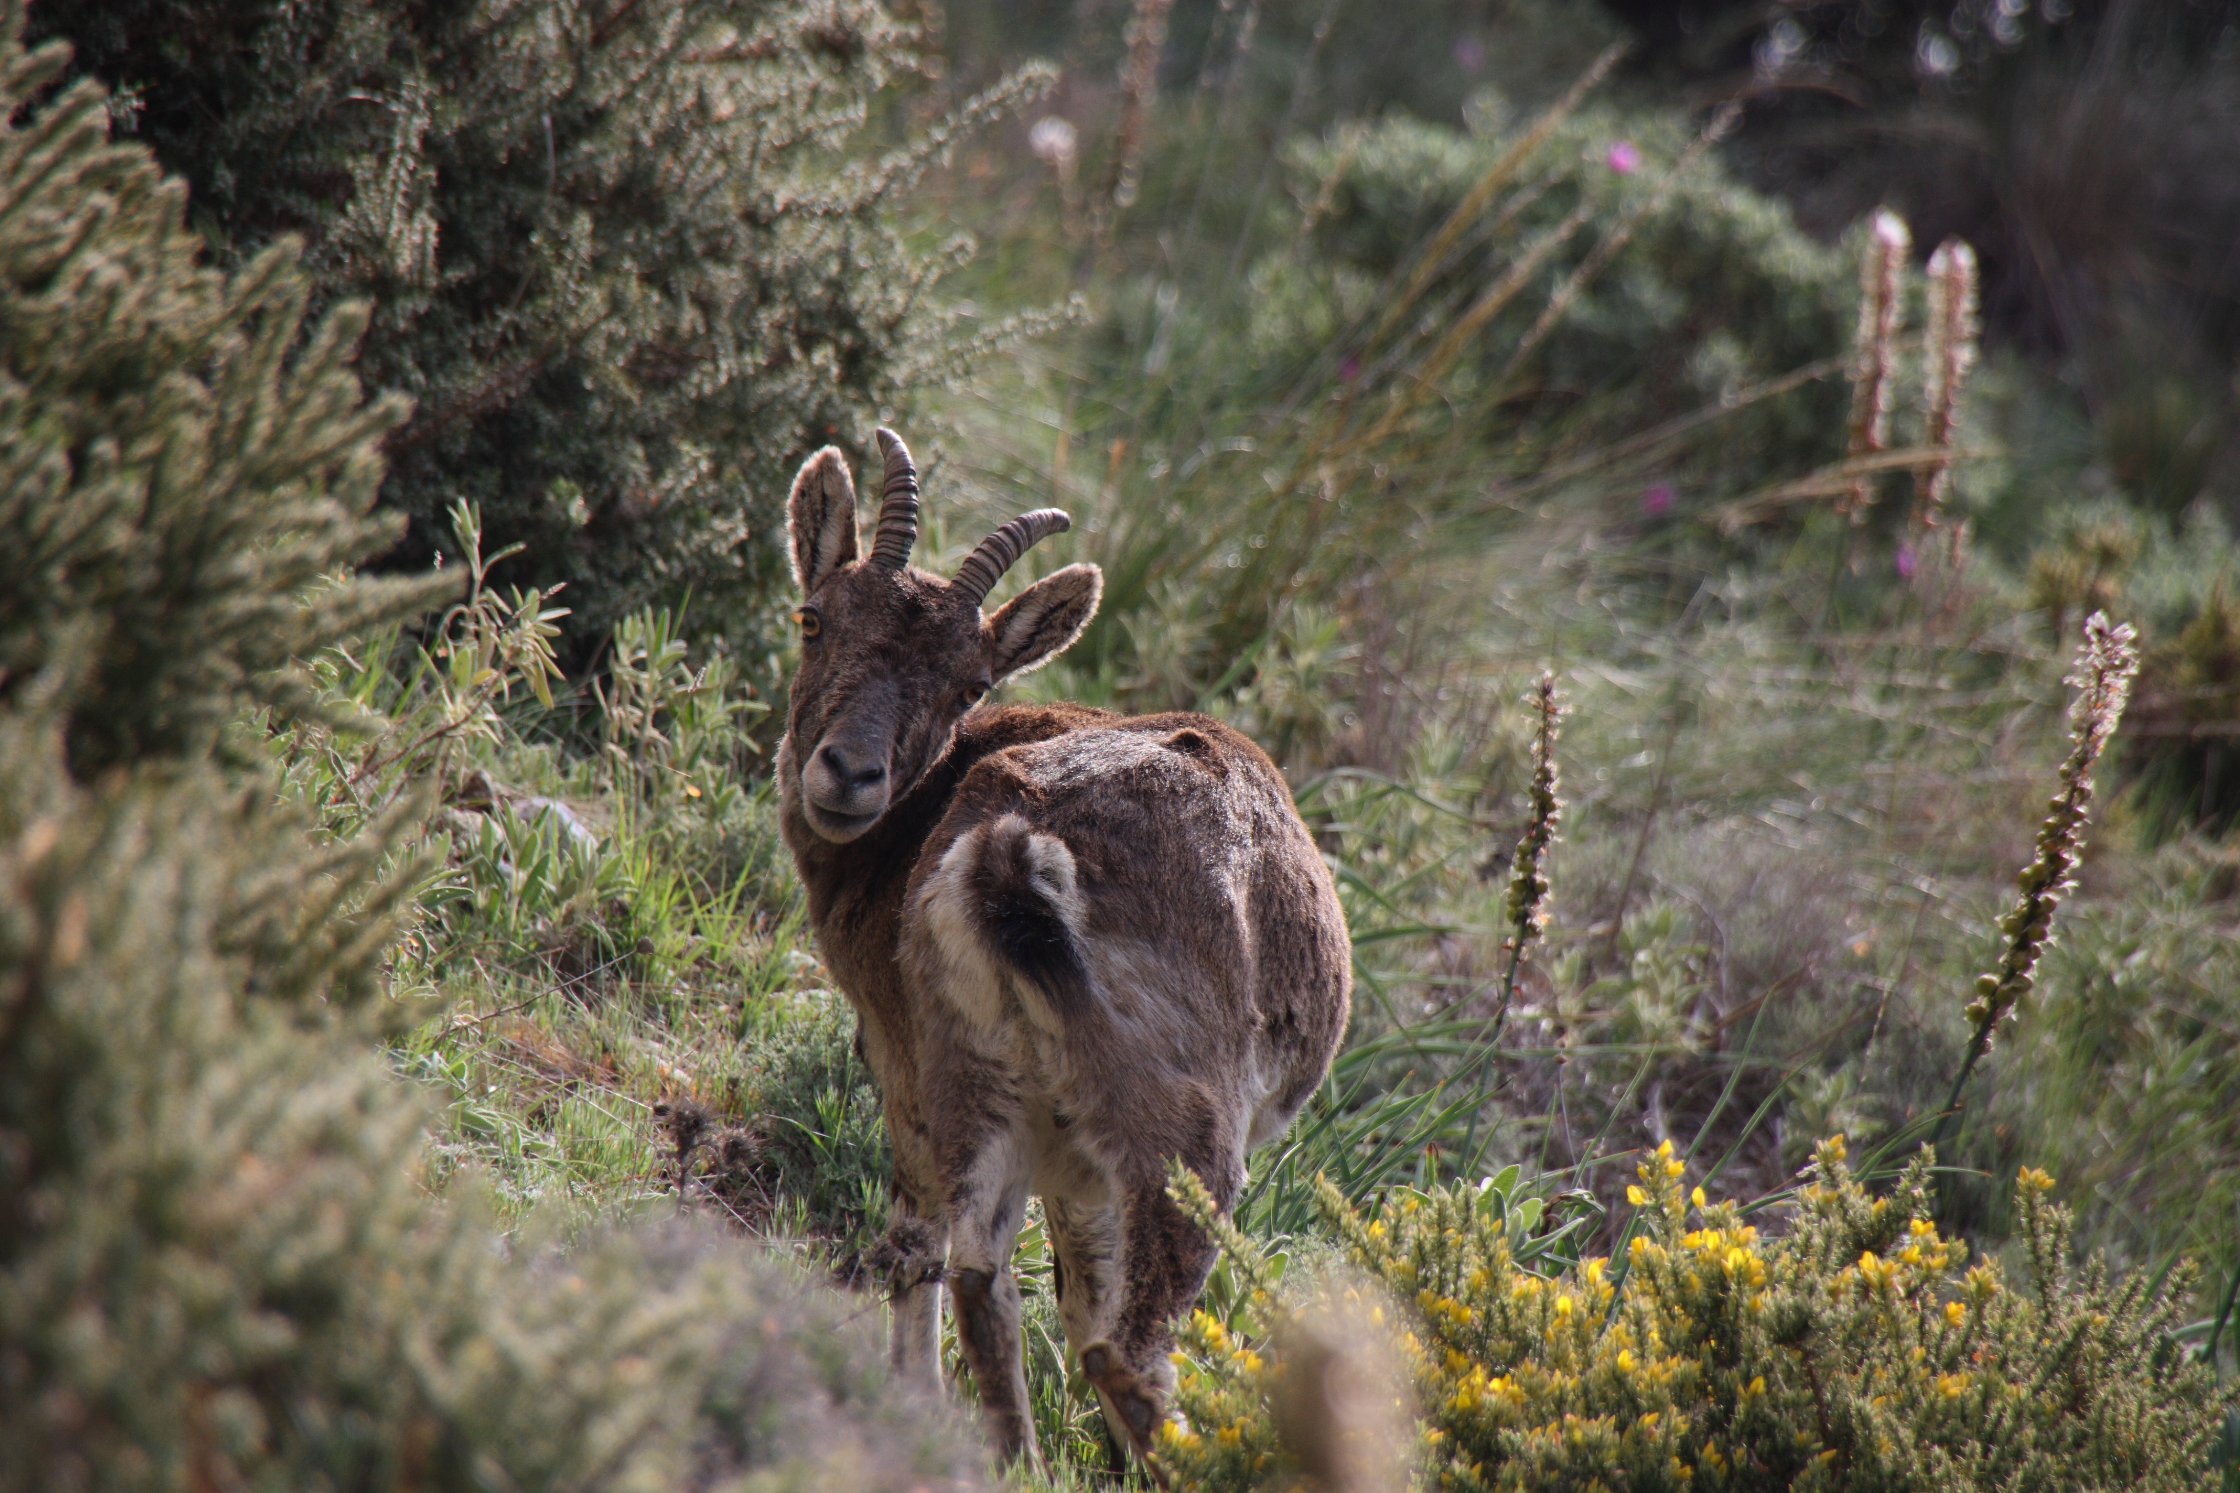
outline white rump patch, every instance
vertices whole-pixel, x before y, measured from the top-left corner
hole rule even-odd
[[[999,1035],[1006,1023],[1004,985],[982,937],[970,885],[972,870],[981,851],[982,830],[976,829],[958,838],[944,854],[935,873],[924,882],[917,903],[918,919],[928,936],[940,968],[932,973],[941,996],[973,1026],[991,1037]]]
[[[915,912],[932,944],[940,967],[934,973],[942,996],[975,1027],[992,1038],[1003,1038],[1022,1012],[1046,1037],[1062,1038],[1065,1024],[1034,982],[1019,975],[993,949],[972,881],[990,838],[1026,829],[1025,821],[1008,813],[992,825],[979,827],[957,838],[920,891]],[[1031,887],[1051,906],[1079,947],[1088,912],[1074,856],[1062,839],[1048,833],[1028,832],[1023,854]]]

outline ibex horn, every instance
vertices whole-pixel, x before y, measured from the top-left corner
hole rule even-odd
[[[915,467],[907,445],[891,429],[879,428],[875,435],[883,456],[885,469],[882,505],[875,535],[872,558],[889,569],[900,570],[906,565],[918,534],[919,484]]]
[[[977,604],[987,596],[995,584],[1029,547],[1050,535],[1066,531],[1071,526],[1068,514],[1056,509],[1040,509],[1009,520],[983,541],[960,567],[955,583]]]

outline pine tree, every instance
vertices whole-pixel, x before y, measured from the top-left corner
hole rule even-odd
[[[391,529],[367,519],[396,406],[362,401],[348,359],[363,313],[345,305],[306,330],[307,278],[286,247],[262,252],[230,280],[199,264],[179,183],[162,178],[143,149],[109,143],[105,96],[89,81],[59,89],[66,49],[21,47],[22,0],[0,0],[0,1488],[897,1488],[977,1475],[969,1436],[868,1371],[862,1324],[740,1246],[690,1234],[618,1235],[562,1255],[494,1237],[466,1188],[435,1204],[419,1179],[426,1114],[377,1054],[382,962],[411,873],[388,832],[320,845],[241,737],[246,714],[283,723],[316,706],[293,667],[303,650],[423,605],[428,583],[333,579]]]
[[[1035,82],[1015,79],[884,151],[865,143],[902,134],[887,97],[918,64],[917,35],[865,0],[466,0],[84,0],[36,9],[34,22],[77,46],[81,66],[118,89],[120,120],[193,188],[192,220],[234,266],[287,233],[304,239],[319,302],[369,295],[377,302],[360,365],[369,384],[411,395],[415,413],[387,437],[386,503],[412,520],[396,563],[424,565],[456,500],[478,504],[492,545],[525,544],[511,581],[566,584],[579,637],[599,640],[635,606],[692,594],[696,618],[747,638],[780,559],[784,477],[808,448],[868,427],[872,411],[961,352],[960,326],[929,306],[929,289],[955,256],[914,251],[891,220],[896,196],[950,140]]]

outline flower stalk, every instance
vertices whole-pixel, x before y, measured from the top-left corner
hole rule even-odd
[[[2062,899],[2074,886],[2094,791],[2093,773],[2123,713],[2139,663],[2133,627],[2111,623],[2104,612],[2094,612],[2084,624],[2084,639],[2067,682],[2075,692],[2069,711],[2071,747],[2059,771],[2059,783],[2038,836],[2036,855],[2018,878],[2018,901],[1998,924],[2005,941],[1997,968],[1979,977],[1965,1015],[1972,1025],[1968,1048],[1947,1100],[1938,1139],[1957,1112],[1961,1093],[1974,1068],[1989,1051],[1999,1027],[2009,1019],[2034,986],[2036,968],[2051,938],[2053,917]]]
[[[1934,454],[1930,462],[1916,471],[1916,517],[1923,528],[1937,528],[1950,493],[1961,395],[1977,357],[1978,319],[1977,260],[1970,245],[1953,238],[1944,242],[1932,255],[1927,266],[1928,321],[1924,394],[1924,446]]]
[[[1861,303],[1852,377],[1853,401],[1847,432],[1847,461],[1854,462],[1884,453],[1888,446],[1898,335],[1903,308],[1903,272],[1911,247],[1910,232],[1902,219],[1887,210],[1877,213],[1862,266]],[[1854,472],[1837,506],[1855,524],[1862,523],[1875,498],[1875,476],[1871,469]]]
[[[1547,863],[1560,823],[1559,773],[1555,752],[1563,710],[1553,671],[1543,671],[1530,702],[1536,718],[1530,793],[1531,816],[1513,854],[1506,899],[1508,960],[1489,1046],[1498,1040],[1514,998],[1523,964],[1533,944],[1542,938],[1550,918]]]

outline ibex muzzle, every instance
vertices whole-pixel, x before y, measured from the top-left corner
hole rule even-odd
[[[1122,716],[1075,706],[981,707],[988,690],[1069,647],[1096,611],[1102,578],[1093,565],[1065,566],[984,615],[986,596],[1028,546],[1068,526],[1054,509],[1006,522],[947,581],[907,563],[917,532],[918,478],[904,443],[882,429],[883,503],[869,554],[859,550],[853,486],[841,453],[828,447],[803,465],[788,508],[803,647],[777,767],[783,831],[800,869],[823,956],[857,1013],[895,1148],[894,1221],[890,1233],[897,1366],[932,1383],[938,1376],[938,1308],[945,1279],[996,1442],[1007,1456],[1035,1455],[1010,1258],[1030,1192],[1042,1196],[1064,1329],[1116,1435],[1140,1453],[1166,1413],[1173,1319],[1202,1289],[1214,1249],[1164,1193],[1169,1158],[1191,1165],[1226,1208],[1243,1182],[1245,1152],[1281,1131],[1324,1077],[1349,1015],[1351,951],[1332,881],[1274,766],[1248,739],[1203,715]]]
[[[845,843],[870,827],[885,812],[891,800],[894,705],[892,691],[875,686],[865,688],[824,734],[801,768],[803,798],[812,828],[834,843]]]

